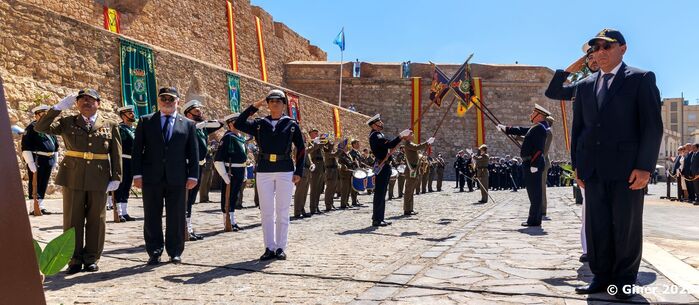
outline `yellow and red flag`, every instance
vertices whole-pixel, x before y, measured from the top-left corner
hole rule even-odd
[[[233,3],[229,0],[226,1],[227,13],[227,17],[229,37],[229,43],[231,66],[231,70],[238,73],[238,66],[236,45],[235,28],[234,18]]]
[[[476,98],[471,101],[478,104],[476,111],[476,147],[478,147],[483,144],[485,144],[485,136],[484,115],[482,111],[482,82],[480,77],[473,77],[473,90]]]
[[[420,142],[421,124],[420,120],[421,114],[421,89],[420,85],[421,79],[420,77],[412,77],[412,81],[411,106],[411,121],[413,125],[411,128],[413,132],[413,142],[418,143]]]
[[[104,23],[104,27],[111,32],[116,33],[120,33],[120,13],[115,9],[109,8],[105,6],[104,8],[103,6]]]
[[[565,141],[567,151],[570,152],[570,141],[568,129],[567,119],[566,102],[565,100],[561,100],[560,103],[561,103],[562,119],[563,130]]]
[[[335,138],[337,139],[341,138],[342,134],[340,122],[340,117],[339,110],[337,107],[333,107],[333,122]]]
[[[259,52],[260,64],[261,76],[261,80],[267,82],[268,80],[264,47],[264,42],[263,38],[262,31],[261,21],[259,17],[255,16],[256,29],[257,37],[257,41]]]

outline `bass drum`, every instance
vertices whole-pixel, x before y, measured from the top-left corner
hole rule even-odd
[[[367,172],[367,180],[366,189],[369,190],[374,190],[375,186],[375,175],[372,169],[368,169]]]
[[[366,191],[367,187],[367,174],[364,170],[358,169],[353,171],[352,178],[352,187],[355,191],[359,192],[363,192]]]

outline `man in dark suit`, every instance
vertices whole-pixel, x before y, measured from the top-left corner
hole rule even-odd
[[[687,152],[685,156],[684,161],[681,172],[683,177],[685,177],[687,191],[688,195],[687,200],[690,203],[697,200],[697,191],[695,188],[694,182],[690,180],[694,174],[692,170],[692,165],[695,159],[699,159],[696,156],[697,152],[693,144],[688,143],[684,145]]]
[[[631,297],[631,292],[623,289],[625,285],[631,285],[635,283],[641,259],[642,241],[642,216],[644,196],[643,190],[650,179],[650,174],[655,168],[663,130],[660,108],[660,97],[654,73],[627,66],[622,60],[627,47],[623,36],[618,30],[604,29],[588,42],[592,49],[592,54],[600,67],[600,71],[578,83],[574,107],[571,158],[579,185],[584,186],[586,199],[586,227],[589,264],[594,277],[590,285],[575,289],[579,293],[593,293],[605,291],[610,284],[616,285],[618,291],[615,295],[619,300]]]
[[[185,189],[190,190],[196,186],[199,175],[198,152],[195,123],[176,112],[179,99],[179,94],[175,88],[164,87],[159,90],[158,105],[159,111],[148,115],[142,116],[137,126],[132,155],[133,185],[143,189],[144,215],[144,237],[149,258],[148,265],[159,264],[164,245],[172,263],[180,263],[184,245],[185,223]],[[163,240],[162,223],[163,200],[166,208],[166,223],[165,244]]]
[[[696,178],[699,174],[699,158],[698,154],[699,148],[699,144],[691,144],[692,149],[694,150],[690,165],[690,174],[694,177]],[[699,179],[695,179],[697,180],[692,181],[691,185],[692,184],[695,196],[694,200],[694,204],[696,204],[699,200],[699,195],[697,195],[697,194],[699,190]]]

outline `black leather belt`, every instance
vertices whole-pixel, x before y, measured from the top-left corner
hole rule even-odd
[[[272,162],[276,162],[280,161],[291,160],[291,157],[287,154],[275,154],[259,153],[258,157],[261,159],[266,160]]]

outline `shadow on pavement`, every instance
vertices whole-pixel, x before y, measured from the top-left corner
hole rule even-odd
[[[261,271],[274,260],[262,261],[256,259],[223,266],[216,266],[212,269],[204,272],[196,273],[188,273],[184,274],[163,276],[162,279],[173,283],[190,284],[200,284],[207,283],[215,279],[219,279],[231,276],[236,276]],[[207,265],[190,264],[182,263],[185,265],[207,267],[212,267]]]
[[[107,272],[91,272],[93,273],[83,272],[72,275],[68,275],[63,272],[50,277],[47,277],[44,286],[45,290],[48,291],[58,290],[78,284],[97,283],[97,282],[108,281],[117,278],[146,273],[159,266],[163,266],[166,264],[161,264],[157,266],[151,266],[144,263],[134,266],[127,267]]]

